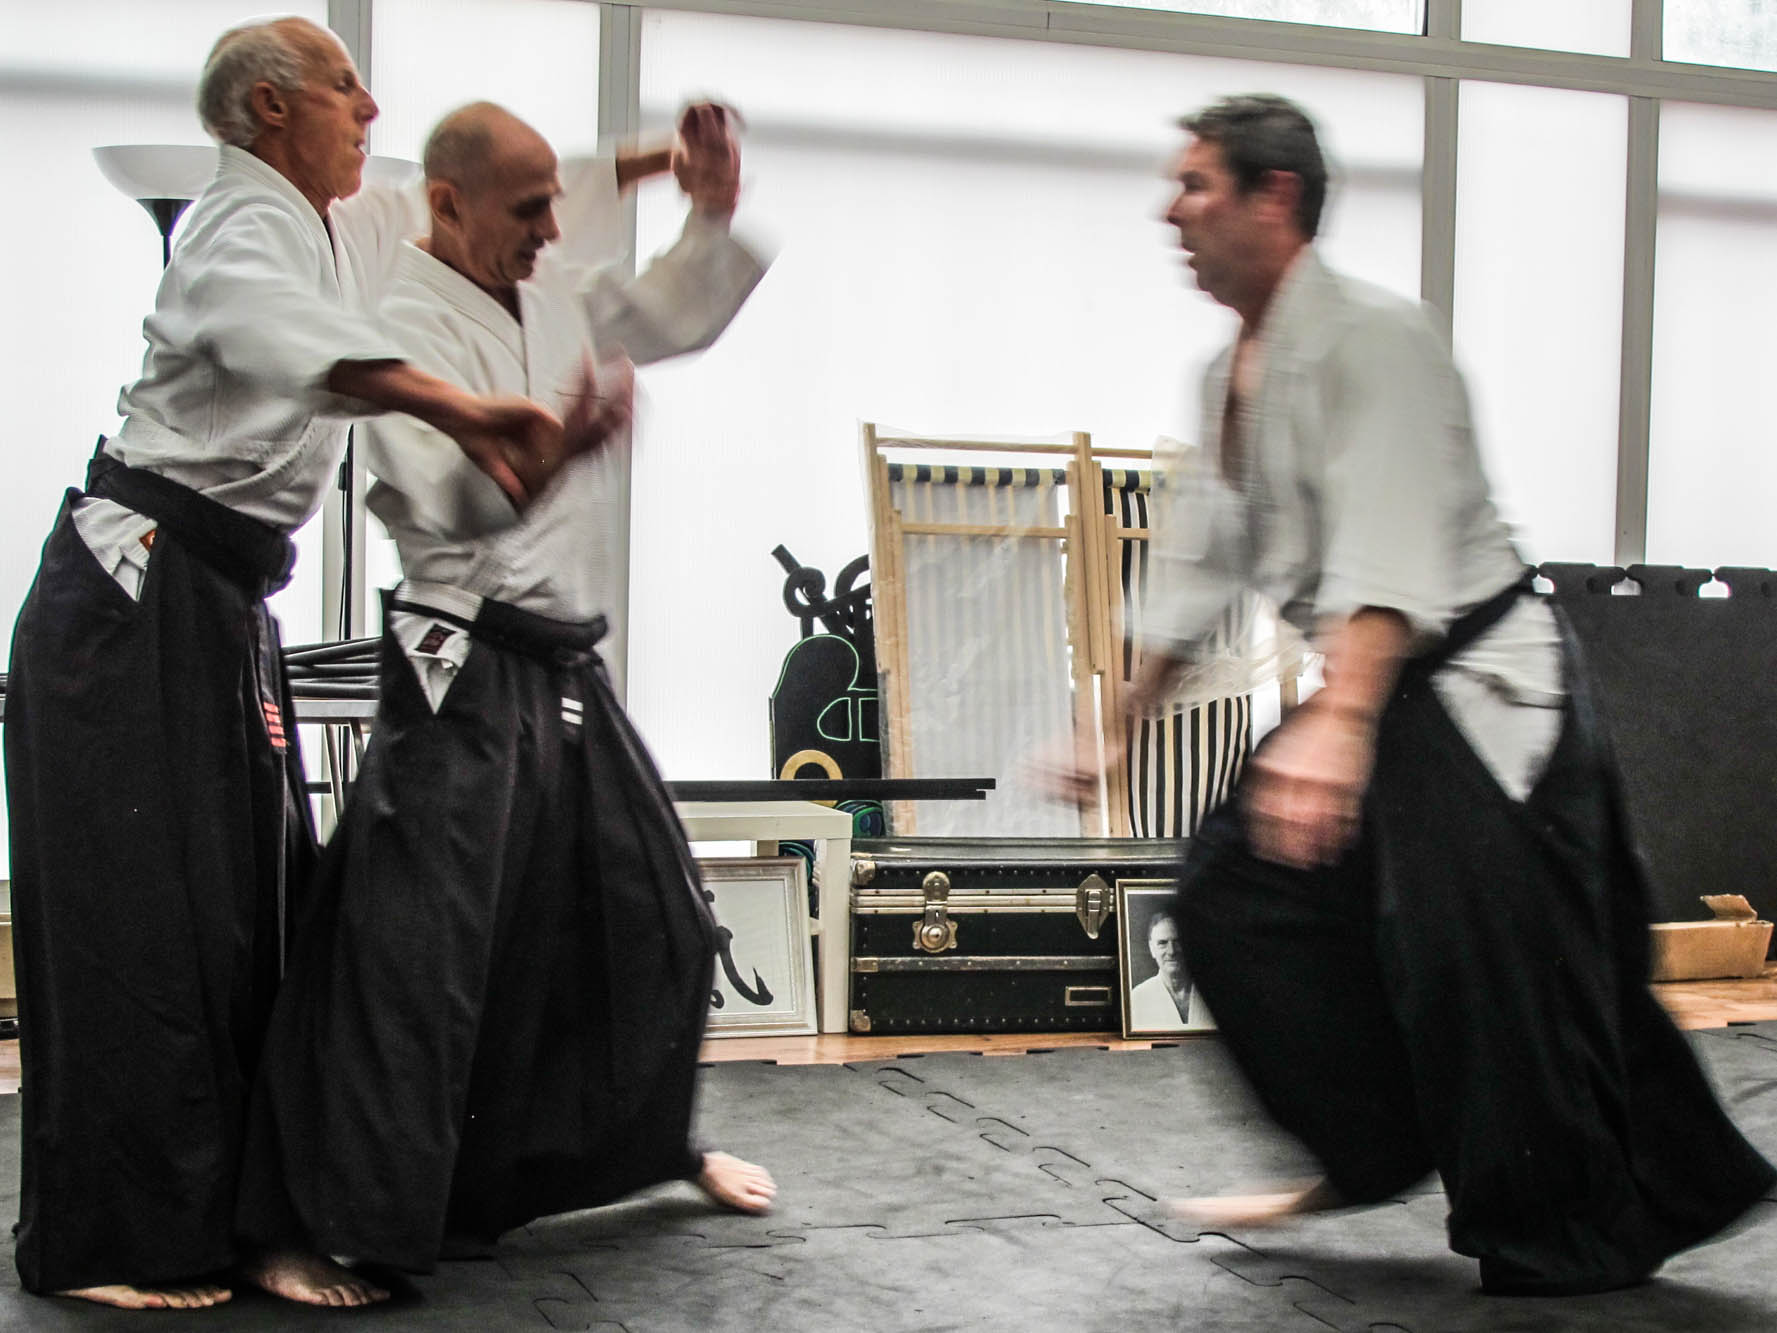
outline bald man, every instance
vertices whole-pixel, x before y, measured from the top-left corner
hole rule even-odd
[[[340,1253],[414,1272],[540,1215],[594,1206],[663,1180],[692,1178],[720,1205],[763,1212],[775,1189],[762,1169],[690,1146],[696,1063],[712,982],[713,926],[687,846],[659,777],[613,694],[596,650],[619,569],[609,547],[621,500],[611,457],[578,456],[521,517],[419,421],[406,418],[370,434],[371,505],[397,540],[406,577],[386,603],[381,699],[370,751],[329,856],[273,1021],[256,1102],[240,1226],[267,1251]],[[706,346],[729,322],[762,274],[762,263],[728,233],[738,187],[738,153],[720,108],[691,108],[673,166],[692,203],[682,236],[638,278],[579,267],[557,256],[557,157],[537,132],[498,107],[477,103],[441,122],[425,150],[431,232],[402,252],[383,320],[407,352],[438,375],[474,392],[524,392],[564,410],[584,359],[598,355],[646,363]],[[602,415],[627,412],[626,367],[619,361],[601,371]]]
[[[509,509],[535,491],[570,443],[554,415],[522,399],[482,399],[418,369],[371,318],[406,215],[398,203],[358,196],[368,126],[379,111],[338,39],[307,21],[290,19],[246,24],[217,41],[198,85],[198,113],[220,146],[216,176],[185,217],[149,319],[142,372],[117,404],[124,424],[89,465],[85,491],[68,492],[16,627],[4,733],[11,835],[12,903],[25,1063],[18,1271],[27,1290],[131,1308],[194,1308],[226,1300],[239,1155],[250,1079],[281,966],[286,920],[315,852],[269,594],[285,582],[295,555],[289,535],[315,514],[338,469],[349,420],[395,409],[429,422],[440,447],[486,479]],[[352,1275],[334,1270],[337,1297],[353,1295]]]

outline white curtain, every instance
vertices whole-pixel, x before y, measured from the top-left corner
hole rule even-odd
[[[1033,790],[1019,768],[1037,749],[1072,737],[1072,691],[1062,542],[1043,536],[966,536],[909,533],[903,545],[911,736],[889,735],[885,743],[905,747],[906,777],[992,777],[998,784],[985,801],[922,802],[917,813],[919,835],[1077,836],[1082,830],[1076,807],[1052,802]],[[1051,469],[890,465],[892,505],[906,523],[1055,529],[1062,523],[1064,475]]]

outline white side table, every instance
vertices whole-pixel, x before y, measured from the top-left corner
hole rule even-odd
[[[774,801],[684,802],[675,804],[689,841],[753,841],[757,855],[774,855],[779,840],[814,840],[817,844],[816,872],[818,884],[819,919],[810,925],[815,938],[818,983],[817,1016],[821,1033],[843,1033],[848,1030],[850,965],[849,951],[851,815],[808,801]]]

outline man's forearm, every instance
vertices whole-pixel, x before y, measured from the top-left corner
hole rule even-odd
[[[619,191],[627,189],[645,179],[667,173],[671,168],[671,145],[664,145],[654,149],[627,149],[618,151],[615,161],[616,178]]]
[[[401,411],[451,435],[473,427],[472,410],[477,400],[459,388],[401,361],[342,361],[335,364],[326,383],[331,392],[359,399],[383,411]]]
[[[1150,649],[1143,656],[1125,697],[1127,711],[1138,716],[1151,714],[1159,702],[1168,692],[1186,663],[1182,658],[1162,651]]]
[[[1411,645],[1412,633],[1407,620],[1397,611],[1365,607],[1338,626],[1326,641],[1325,686],[1314,698],[1316,707],[1346,715],[1372,726],[1388,701]]]

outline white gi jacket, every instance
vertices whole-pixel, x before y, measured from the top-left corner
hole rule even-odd
[[[1230,385],[1232,347],[1210,364],[1203,385],[1200,447],[1165,484],[1171,513],[1152,552],[1155,605],[1144,628],[1161,647],[1186,660],[1245,590],[1263,595],[1304,635],[1368,606],[1399,611],[1422,646],[1436,640],[1456,617],[1514,583],[1524,568],[1491,501],[1472,430],[1466,390],[1442,340],[1416,305],[1381,289],[1332,273],[1305,247],[1285,275],[1258,330],[1261,382],[1239,417],[1241,485],[1230,485],[1220,474],[1222,423]],[[1448,664],[1434,679],[1447,708],[1508,791],[1521,799],[1552,749],[1565,692],[1558,637],[1550,610],[1527,596],[1494,629]]]
[[[1190,990],[1187,1001],[1187,1013],[1181,1014],[1162,977],[1157,975],[1132,987],[1129,996],[1129,1027],[1132,1032],[1167,1032],[1189,1027],[1197,1028],[1210,1026],[1213,1022],[1207,1008],[1194,987]]]
[[[521,320],[465,277],[410,243],[402,247],[382,318],[412,364],[478,394],[521,394],[561,414],[578,384],[582,352],[622,349],[639,365],[702,348],[719,336],[764,273],[764,263],[722,226],[691,215],[679,239],[638,277],[576,263],[553,247],[543,253],[533,277],[517,286]],[[622,460],[602,452],[573,459],[521,516],[494,484],[447,439],[413,418],[391,413],[366,427],[368,466],[377,479],[366,500],[397,542],[404,575],[399,598],[472,619],[485,597],[564,622],[585,621],[613,606]],[[433,632],[431,655],[459,665],[468,645]],[[431,627],[421,622],[411,634],[399,618],[391,622],[410,653]]]
[[[355,197],[333,203],[326,222],[283,174],[243,149],[220,147],[217,176],[185,216],[143,334],[148,344],[141,378],[120,394],[118,410],[125,420],[106,451],[124,463],[159,473],[289,533],[316,513],[343,454],[347,426],[367,405],[327,391],[324,380],[340,360],[402,359],[398,345],[383,333],[375,317],[402,239],[424,230],[426,214],[423,190],[367,184]],[[107,499],[80,502],[74,523],[100,562],[133,596],[148,556],[142,541],[155,523]],[[616,215],[615,169],[609,161],[586,160],[563,168],[575,227],[610,235]]]

